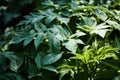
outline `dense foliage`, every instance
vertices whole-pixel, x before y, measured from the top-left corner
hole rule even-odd
[[[16,0],[6,0],[6,4],[0,7],[1,16],[2,22],[0,26],[4,26],[0,30],[6,29],[0,36],[0,80],[119,80],[120,78],[120,20],[120,1],[118,0],[60,0],[18,0],[16,3]],[[15,24],[10,24],[10,23],[15,21]],[[20,18],[24,15],[24,19]],[[6,7],[6,9],[3,9],[3,6]],[[27,12],[27,8],[30,8]]]

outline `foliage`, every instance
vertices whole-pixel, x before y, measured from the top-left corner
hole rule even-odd
[[[46,0],[42,2],[42,0],[19,0],[20,5],[34,4],[35,7],[31,10],[35,11],[30,13],[24,16],[24,20],[20,20],[19,24],[11,25],[16,27],[6,28],[4,33],[0,37],[0,75],[0,80],[35,80],[119,80],[120,74],[120,35],[119,37],[120,29],[120,12],[118,7],[119,5],[117,0],[88,0]],[[9,22],[13,18],[9,19],[5,18],[5,23]],[[15,13],[19,13],[19,8],[16,7]],[[11,4],[16,3],[14,2],[10,1]],[[10,7],[13,8],[12,4]]]

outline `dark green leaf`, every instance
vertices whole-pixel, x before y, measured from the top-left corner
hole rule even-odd
[[[42,41],[43,41],[44,37],[45,34],[43,33],[39,33],[35,40],[34,39],[34,44],[36,48],[36,50]]]
[[[50,23],[57,17],[53,16],[50,16],[45,19],[45,23],[46,25],[50,25]]]
[[[59,53],[60,51],[60,40],[58,38],[57,39],[55,35],[50,33],[49,36],[49,44],[51,51],[55,53]]]
[[[24,46],[28,45],[33,39],[36,34],[32,35],[25,37],[24,41],[23,45],[24,43]]]
[[[41,32],[41,29],[38,23],[35,23],[34,25],[35,29],[37,32]]]
[[[56,62],[62,57],[62,53],[57,54],[53,53],[52,54],[48,54],[48,55],[44,57],[43,62],[44,65],[52,64]]]
[[[39,55],[41,54],[37,54],[37,56],[35,58],[35,62],[38,68],[41,68],[42,66],[42,61],[43,61],[41,56]]]
[[[55,67],[51,66],[43,66],[42,68],[47,70],[52,71],[57,73],[57,71]]]

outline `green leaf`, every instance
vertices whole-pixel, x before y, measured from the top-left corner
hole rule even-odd
[[[115,65],[112,64],[112,63],[105,61],[101,61],[102,63],[116,70],[119,70],[119,67]]]
[[[69,39],[69,41],[62,44],[66,47],[66,48],[74,53],[76,53],[77,47],[78,47],[77,44],[79,43],[80,44],[84,44],[83,41],[82,41],[78,39]]]
[[[92,34],[94,33],[97,34],[101,37],[104,38],[106,33],[110,30],[106,28],[109,28],[110,26],[109,25],[105,25],[104,23],[100,24],[94,27],[96,28],[94,29],[89,33]]]
[[[11,72],[8,73],[5,73],[0,75],[0,79],[3,80],[26,80],[19,75]]]
[[[68,69],[61,69],[60,73],[59,80],[63,80],[62,79],[65,75],[69,73],[70,70]]]
[[[50,25],[50,23],[57,17],[53,16],[50,16],[45,19],[45,23],[46,25]]]
[[[56,62],[62,57],[62,53],[57,54],[53,53],[52,54],[48,54],[48,55],[44,57],[43,62],[44,65],[47,65],[52,64]]]
[[[59,41],[63,41],[64,39],[62,35],[60,34],[56,34],[55,39],[56,37]]]
[[[16,61],[15,60],[11,60],[10,63],[10,69],[13,71],[17,72],[17,71],[19,67]]]
[[[115,37],[115,44],[118,49],[120,49],[120,40],[116,35]]]
[[[84,32],[76,31],[76,33],[70,36],[71,38],[78,37],[76,38],[86,35]]]
[[[42,32],[40,27],[38,23],[35,23],[34,26],[36,31],[38,32]]]
[[[43,66],[42,68],[47,70],[52,71],[57,73],[57,71],[55,67],[51,66]]]
[[[94,30],[89,33],[92,34],[94,33],[97,34],[101,37],[104,38],[107,31],[110,31],[107,29],[103,29],[105,30]]]
[[[24,38],[22,38],[18,36],[19,37],[15,37],[12,39],[10,41],[11,44],[15,44],[20,42],[24,40]]]
[[[18,59],[20,59],[12,52],[0,52],[1,54],[11,60],[15,59],[13,60]]]
[[[43,61],[41,56],[39,55],[41,54],[37,54],[37,56],[35,58],[35,62],[38,68],[41,68],[42,66],[42,61]]]
[[[37,72],[37,70],[36,65],[35,65],[33,60],[29,59],[28,60],[28,78],[32,78],[36,76]],[[38,67],[38,66],[37,65],[37,67]],[[39,68],[40,68],[40,67],[39,66]]]
[[[74,39],[70,39],[68,42],[63,44],[66,48],[74,53],[76,53],[77,45],[76,41]]]
[[[110,25],[114,27],[114,28],[119,30],[120,32],[120,23],[119,25],[116,21],[110,20],[105,21]]]
[[[57,53],[61,52],[60,51],[60,40],[57,38],[55,37],[57,36],[51,33],[49,35],[49,42],[48,40],[50,48],[52,52]]]
[[[26,37],[30,35],[29,33],[23,32],[16,32],[16,33],[12,39],[11,38],[10,43],[14,44],[22,42]],[[24,31],[24,30],[23,29],[23,31]]]
[[[61,21],[61,23],[63,23],[67,25],[69,21],[69,18],[59,18],[57,19]]]
[[[95,11],[95,15],[100,19],[104,21],[109,17],[105,14],[107,13],[105,13],[101,10],[98,8],[96,8]]]
[[[96,26],[97,22],[95,18],[93,17],[82,17],[82,18],[84,22],[82,25],[86,25],[92,27]]]
[[[9,59],[10,63],[10,69],[15,72],[17,72],[19,67],[19,65],[21,62],[19,58],[20,57],[18,57],[12,52],[0,52],[0,54],[4,56],[3,59],[4,57]]]
[[[43,41],[45,33],[41,32],[41,34],[40,32],[34,41],[34,44],[36,48],[36,50],[42,41]]]
[[[95,27],[95,28],[100,30],[101,29],[111,28],[110,27],[109,25],[105,25],[105,23],[102,23],[96,26]]]
[[[24,46],[28,45],[33,39],[33,37],[37,34],[33,34],[35,35],[32,35],[25,37],[24,41],[23,45],[24,43]]]

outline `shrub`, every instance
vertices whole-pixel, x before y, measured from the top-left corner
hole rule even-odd
[[[36,4],[35,12],[32,12],[24,17],[24,20],[22,20],[17,24],[15,28],[7,28],[4,33],[0,37],[0,68],[1,66],[0,75],[0,79],[3,80],[60,80],[115,80],[119,79],[120,66],[119,61],[120,63],[120,36],[118,35],[120,32],[120,11],[115,7],[120,5],[113,0],[109,1],[109,0],[92,1],[92,0],[87,1],[77,0],[64,1],[64,0],[58,1],[60,0],[46,0],[39,6]],[[28,1],[28,3],[32,3],[32,0]],[[25,4],[23,0],[20,1]],[[36,0],[34,1],[40,1]]]

